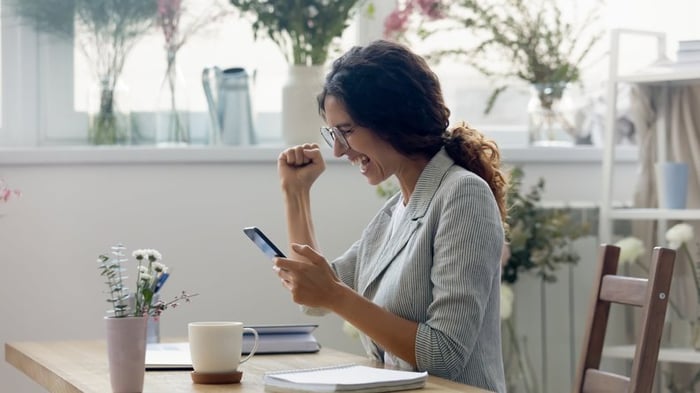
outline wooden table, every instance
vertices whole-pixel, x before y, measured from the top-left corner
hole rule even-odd
[[[5,344],[5,360],[52,393],[103,393],[111,391],[108,372],[105,341],[54,341],[50,342],[17,342]],[[145,376],[144,393],[236,392],[263,392],[262,375],[267,371],[314,367],[353,363],[373,365],[367,358],[326,348],[315,354],[273,355],[257,355],[240,367],[243,377],[240,384],[220,385],[202,385],[192,383],[189,371],[148,371]],[[487,391],[432,376],[429,376],[425,389],[420,391],[482,393]]]

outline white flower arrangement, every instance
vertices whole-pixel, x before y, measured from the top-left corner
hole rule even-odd
[[[190,302],[190,298],[199,294],[190,294],[185,291],[170,301],[166,302],[154,298],[159,292],[170,275],[168,267],[161,262],[162,256],[157,250],[149,249],[142,249],[134,251],[131,255],[138,261],[136,285],[136,292],[132,294],[124,284],[126,269],[121,265],[129,260],[124,253],[125,247],[120,243],[111,248],[112,256],[100,255],[98,261],[101,274],[107,281],[109,297],[107,301],[112,304],[112,309],[107,312],[112,316],[119,318],[133,316],[153,316],[157,319],[165,309],[177,307],[181,301]]]

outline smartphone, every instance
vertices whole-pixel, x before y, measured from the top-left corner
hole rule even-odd
[[[286,257],[284,253],[258,228],[253,226],[244,228],[243,231],[269,258],[282,257]]]

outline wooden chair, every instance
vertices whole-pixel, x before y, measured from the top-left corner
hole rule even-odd
[[[618,260],[620,249],[614,245],[600,245],[598,268],[592,292],[592,298],[573,393],[647,393],[652,391],[667,305],[669,292],[676,254],[674,250],[658,247],[654,248],[647,279],[617,275]],[[641,307],[641,326],[632,363],[631,376],[623,376],[599,370],[602,354],[609,312],[611,303]]]

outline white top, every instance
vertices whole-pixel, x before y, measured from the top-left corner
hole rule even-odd
[[[391,238],[395,238],[394,237],[399,228],[399,224],[402,220],[404,215],[405,215],[406,207],[403,202],[403,198],[400,197],[392,210],[391,223]]]

